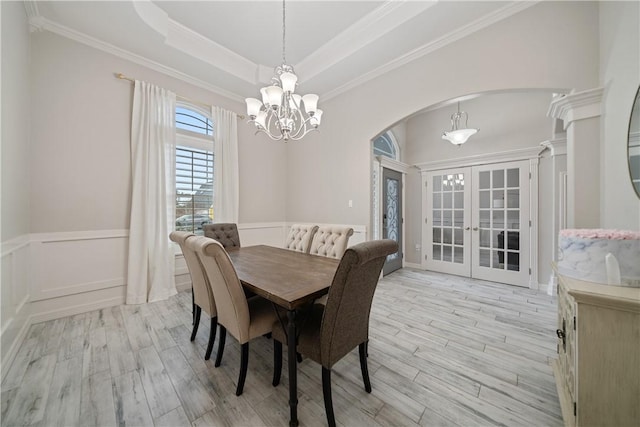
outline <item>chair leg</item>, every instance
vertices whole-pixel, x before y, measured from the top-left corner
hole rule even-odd
[[[278,386],[281,378],[282,362],[282,343],[276,340],[273,340],[274,344],[274,371],[272,384],[274,387]]]
[[[240,396],[243,392],[243,389],[246,377],[247,369],[248,365],[249,349],[249,342],[242,344],[241,349],[241,366],[238,381],[236,392],[236,396]]]
[[[220,325],[220,332],[218,349],[216,358],[214,366],[216,367],[220,366],[223,354],[226,337],[226,329],[224,326]]]
[[[331,391],[331,370],[326,368],[323,365],[322,370],[322,380],[323,392],[325,407],[326,414],[329,427],[334,427],[336,426],[334,414],[333,409]]]
[[[195,299],[193,289],[192,287],[192,325],[195,324]]]
[[[200,307],[196,305],[195,308],[195,316],[192,333],[190,339],[192,341],[196,340],[195,339],[199,324],[200,320],[201,313],[201,309]]]
[[[366,392],[370,394],[372,390],[368,371],[367,360],[367,342],[359,344],[359,352],[362,375]]]
[[[216,334],[217,324],[217,317],[213,316],[211,319],[210,332],[208,345],[205,356],[205,360],[209,360],[213,347]]]

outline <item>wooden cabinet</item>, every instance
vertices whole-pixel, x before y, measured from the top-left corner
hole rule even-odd
[[[553,365],[564,421],[566,426],[640,426],[640,289],[596,284],[560,276],[558,288],[558,358]]]

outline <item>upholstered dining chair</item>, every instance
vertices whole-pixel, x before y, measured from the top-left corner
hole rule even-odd
[[[318,225],[308,224],[292,224],[284,245],[285,249],[306,253],[309,253],[313,238],[318,229]]]
[[[188,241],[193,249],[197,252],[213,290],[216,299],[218,311],[218,323],[220,327],[219,341],[215,366],[220,366],[224,348],[227,331],[238,340],[241,345],[241,366],[236,391],[237,397],[242,394],[247,371],[249,352],[249,340],[271,333],[272,326],[278,317],[275,310],[269,301],[258,296],[251,297],[247,299],[235,269],[226,251],[218,241],[204,237],[196,237]]]
[[[216,306],[212,290],[201,263],[197,255],[190,245],[191,240],[198,238],[193,234],[188,232],[174,231],[170,233],[170,239],[179,244],[185,259],[192,281],[193,324],[193,328],[190,340],[194,342],[200,322],[201,313],[203,309],[211,317],[209,340],[205,356],[205,360],[209,360],[212,350],[216,334],[217,324],[217,313]]]
[[[349,239],[353,234],[353,228],[344,226],[326,225],[324,226],[320,226],[314,236],[311,243],[310,254],[323,256],[337,259],[341,259],[348,245]]]
[[[241,247],[240,239],[238,229],[236,223],[214,223],[212,224],[208,224],[203,227],[204,235],[217,241],[226,249],[231,249]]]
[[[326,414],[329,426],[335,426],[331,392],[331,367],[357,346],[359,351],[361,369],[365,390],[370,393],[371,389],[367,363],[367,352],[369,317],[374,294],[383,265],[387,256],[398,251],[398,245],[394,240],[386,239],[366,242],[355,245],[345,251],[336,272],[330,288],[326,305],[314,304],[305,312],[300,315],[301,320],[297,345],[297,352],[322,365],[322,383]],[[274,371],[273,386],[279,385],[282,364],[282,343],[287,343],[285,331],[279,321],[273,325],[274,353]]]

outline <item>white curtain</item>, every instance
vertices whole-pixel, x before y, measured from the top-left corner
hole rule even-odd
[[[214,221],[238,223],[239,199],[238,141],[237,132],[237,114],[219,107],[212,106],[212,116],[215,133],[214,166]]]
[[[135,83],[132,116],[131,149],[132,175],[132,187],[126,304],[138,304],[166,299],[176,293],[174,271],[174,254],[170,244],[169,235],[175,221],[175,107],[176,95],[169,91],[136,79]]]

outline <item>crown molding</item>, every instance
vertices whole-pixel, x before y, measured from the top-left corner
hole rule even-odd
[[[601,115],[601,103],[605,89],[601,87],[597,88],[573,93],[559,97],[551,101],[547,115],[550,117],[563,120],[565,131],[572,122],[589,118],[597,117]]]
[[[551,156],[563,155],[567,155],[567,138],[559,138],[561,139],[556,139],[544,141],[540,143],[541,146],[549,149]]]
[[[187,74],[144,57],[95,38],[57,23],[41,16],[29,19],[30,25],[37,25],[41,30],[45,30],[113,55],[185,82],[243,104],[244,98],[230,91],[208,83]]]
[[[436,4],[436,1],[421,1],[417,2],[397,1],[388,1],[362,18],[295,65],[296,71],[302,80],[309,80],[340,62],[354,53]]]
[[[406,64],[429,54],[452,43],[531,7],[540,2],[538,1],[518,1],[508,4],[495,11],[480,18],[466,25],[397,58],[334,89],[322,95],[323,101],[326,101],[382,75]]]
[[[149,1],[132,1],[134,9],[143,22],[164,37],[165,44],[193,57],[203,61],[215,67],[247,82],[253,84],[257,84],[258,65],[227,48],[205,37],[199,33],[185,26],[170,18],[166,12],[156,5]]]
[[[37,32],[42,31],[41,18],[37,2],[30,0],[26,0],[23,2],[25,9],[26,13],[29,24],[29,32]]]
[[[537,159],[547,147],[534,146],[536,147],[525,148],[492,153],[488,153],[464,157],[432,161],[415,164],[414,166],[420,169],[421,173],[437,170],[454,168],[455,167],[465,167],[505,162],[523,160]]]

